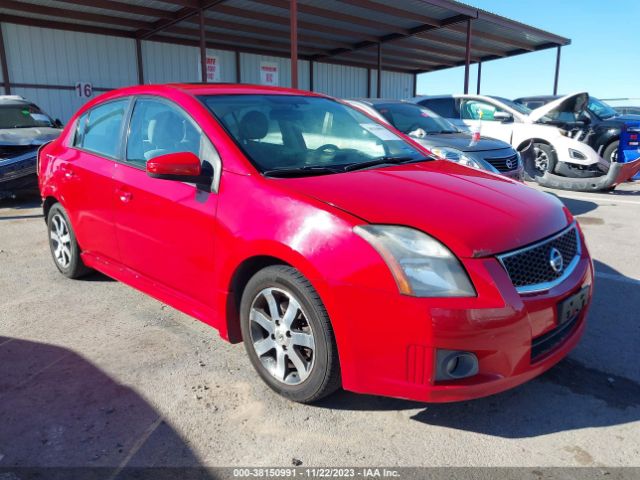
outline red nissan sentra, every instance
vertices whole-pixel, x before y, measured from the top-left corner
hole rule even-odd
[[[313,402],[341,386],[349,391],[437,402],[458,401],[489,395],[516,386],[542,373],[568,354],[582,335],[593,286],[593,269],[580,227],[557,199],[508,179],[431,157],[423,148],[395,130],[332,98],[301,91],[245,85],[171,85],[133,87],[109,92],[86,104],[71,120],[61,136],[40,150],[38,172],[52,255],[58,270],[72,279],[94,269],[130,285],[218,329],[224,340],[243,341],[252,364],[265,382],[283,396],[299,402]]]

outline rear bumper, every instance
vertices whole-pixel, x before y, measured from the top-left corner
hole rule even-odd
[[[346,288],[338,293],[341,320],[348,323],[348,334],[339,336],[338,343],[345,389],[361,393],[389,396],[427,402],[453,402],[488,396],[517,386],[543,373],[567,355],[577,344],[584,330],[588,304],[575,319],[568,332],[536,358],[532,358],[533,342],[558,328],[558,303],[585,288],[592,294],[593,272],[589,255],[584,251],[577,267],[564,282],[547,291],[529,295],[518,295],[504,270],[495,259],[475,259],[464,263],[478,290],[477,298],[441,299],[424,299]],[[436,349],[457,350],[475,353],[479,361],[479,373],[466,379],[441,382],[434,381]]]

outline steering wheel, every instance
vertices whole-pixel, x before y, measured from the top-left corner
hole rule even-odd
[[[325,144],[314,150],[314,156],[318,157],[323,160],[332,158],[340,151],[339,147],[333,144]]]

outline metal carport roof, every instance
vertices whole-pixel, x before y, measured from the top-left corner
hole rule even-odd
[[[134,38],[138,41],[149,40],[200,46],[203,51],[207,47],[262,54],[341,64],[417,74],[466,65],[465,90],[468,90],[468,68],[470,64],[551,48],[558,48],[558,66],[560,47],[570,44],[569,39],[451,0],[298,0],[79,0],[0,0],[0,22],[13,23]],[[297,69],[292,68],[292,75],[297,75]]]

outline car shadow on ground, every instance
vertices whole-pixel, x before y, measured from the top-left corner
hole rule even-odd
[[[444,404],[429,404],[340,392],[319,403],[318,407],[364,411],[420,410],[410,418],[421,423],[507,438],[525,438],[578,429],[624,424],[640,420],[640,374],[634,366],[640,364],[640,353],[637,347],[640,343],[640,282],[636,284],[604,264],[595,261],[596,270],[616,278],[597,278],[595,297],[589,314],[586,332],[580,344],[567,358],[539,377],[512,390],[488,397],[464,402]]]
[[[205,479],[210,478],[202,468],[199,460],[180,436],[151,405],[132,389],[115,381],[83,357],[67,349],[52,345],[19,339],[0,337],[0,478],[3,470],[24,468],[45,469],[42,478],[55,478],[55,467],[92,469],[88,471],[71,471],[71,478],[119,479],[129,477],[130,468],[153,467],[179,467],[198,473],[197,478]],[[180,478],[191,477],[183,472],[173,472]],[[143,470],[137,478],[151,478]],[[151,472],[154,478],[158,478],[158,472]]]

